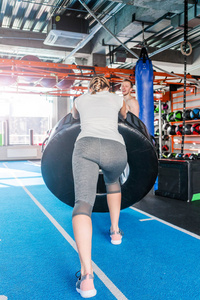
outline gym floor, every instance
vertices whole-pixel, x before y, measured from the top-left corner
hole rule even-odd
[[[94,299],[143,300],[179,300],[200,299],[200,276],[200,267],[199,263],[200,241],[198,222],[200,211],[198,202],[189,203],[171,199],[155,196],[150,193],[133,207],[122,210],[120,218],[120,226],[124,233],[122,245],[115,246],[110,243],[109,232],[110,221],[108,213],[96,213],[92,214],[93,228],[93,265],[97,295]],[[73,235],[71,220],[72,208],[58,200],[47,188],[42,179],[39,162],[24,161],[16,162],[0,162],[0,262],[1,266],[0,279],[0,300],[47,300],[82,299],[75,289],[76,278],[75,273],[80,269],[78,256]]]
[[[155,195],[151,192],[146,196],[139,202],[134,205],[134,207],[172,224],[178,226],[195,234],[200,235],[200,201],[195,201],[191,202],[183,201]]]

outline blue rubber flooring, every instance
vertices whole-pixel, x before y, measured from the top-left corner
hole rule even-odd
[[[74,247],[74,240],[71,220],[72,208],[58,200],[47,188],[42,180],[40,167],[36,164],[26,161],[16,162],[0,162],[0,299],[17,300],[52,300],[81,299],[80,295],[76,293],[75,286],[76,280],[75,273],[80,269],[78,255]],[[93,241],[92,258],[94,263],[96,295],[95,299],[103,299],[164,300],[200,299],[200,266],[199,262],[200,244],[199,236],[190,234],[168,225],[153,217],[134,209],[129,208],[121,211],[120,228],[125,232],[121,246],[115,246],[110,243],[108,231],[110,222],[108,213],[96,213],[92,214],[93,228]]]

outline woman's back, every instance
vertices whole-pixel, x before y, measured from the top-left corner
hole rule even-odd
[[[102,91],[95,94],[86,94],[81,96],[75,100],[75,106],[78,111],[80,116],[81,126],[81,132],[78,138],[79,139],[86,136],[102,138],[114,140],[124,144],[123,138],[118,131],[118,114],[123,104],[123,99],[120,97],[107,91]]]

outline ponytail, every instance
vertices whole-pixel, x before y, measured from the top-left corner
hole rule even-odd
[[[107,87],[110,88],[110,85],[108,80],[103,76],[96,76],[92,78],[90,82],[89,87],[92,91],[91,94],[96,94],[96,92],[100,92],[101,91]]]

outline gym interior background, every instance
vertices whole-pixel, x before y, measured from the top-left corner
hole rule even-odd
[[[47,210],[55,212],[54,218],[73,236],[68,220],[66,225],[64,213],[70,215],[70,211],[47,190],[43,191],[43,185],[40,170],[40,162],[52,128],[70,111],[75,98],[87,91],[88,81],[95,74],[104,74],[110,79],[112,91],[121,95],[120,85],[124,78],[130,78],[134,84],[134,94],[136,98],[135,66],[140,56],[141,48],[146,48],[153,65],[154,129],[155,146],[159,161],[158,177],[151,191],[141,200],[133,206],[130,215],[125,211],[122,220],[128,219],[140,231],[141,227],[133,222],[138,219],[156,220],[189,236],[189,240],[180,242],[179,246],[191,256],[190,283],[181,291],[175,287],[173,292],[169,287],[172,281],[166,281],[166,285],[160,285],[160,279],[152,271],[151,276],[155,278],[157,287],[152,288],[152,282],[145,277],[138,288],[118,284],[115,274],[105,273],[112,278],[116,285],[110,288],[108,281],[103,281],[100,273],[95,269],[102,286],[102,294],[96,297],[110,299],[200,299],[199,295],[195,288],[199,284],[193,273],[192,263],[195,269],[195,255],[199,249],[200,228],[199,224],[200,208],[200,86],[200,1],[194,0],[184,1],[180,0],[156,1],[136,0],[89,1],[75,0],[1,0],[0,5],[0,147],[1,179],[0,183],[1,191],[1,245],[6,240],[3,229],[10,238],[2,249],[9,249],[9,257],[2,257],[6,266],[2,274],[0,299],[64,299],[63,295],[72,299],[76,297],[69,285],[67,291],[63,291],[62,282],[56,286],[52,285],[53,292],[41,285],[42,295],[37,294],[37,277],[33,278],[32,291],[28,289],[27,277],[32,275],[30,271],[21,279],[26,283],[21,285],[22,281],[16,280],[21,259],[16,259],[16,268],[13,275],[16,282],[11,289],[12,281],[9,275],[13,267],[10,263],[14,242],[12,232],[19,230],[12,225],[24,221],[19,209],[31,216],[30,206],[19,202],[24,193],[18,189],[23,187],[23,191],[32,195],[35,202],[41,197],[41,202]],[[134,241],[126,260],[135,265],[132,253],[137,256],[134,243],[136,229],[130,228],[126,230]],[[181,237],[176,233],[171,241],[173,252],[169,255],[179,255],[174,243]],[[149,267],[154,264],[154,255],[149,259],[147,249],[152,242],[148,240],[145,250]],[[153,232],[161,237],[163,228],[158,226]],[[97,232],[101,216],[97,214],[95,228]],[[176,258],[169,263],[171,270],[175,270]],[[69,252],[73,260],[76,254],[70,248]],[[143,293],[142,284],[146,279],[148,282]],[[19,250],[14,258],[25,255]],[[155,271],[159,273],[160,260]],[[165,249],[158,248],[161,256]],[[57,287],[61,288],[60,293],[56,294]],[[62,253],[64,246],[57,251]],[[145,259],[142,266],[145,272]],[[164,289],[168,295],[163,297]],[[34,259],[31,266],[34,270]],[[21,239],[29,233],[25,232]],[[63,215],[58,215],[62,209]],[[32,250],[38,247],[34,244]],[[193,244],[196,250],[192,252]],[[162,242],[167,243],[169,238]]]

